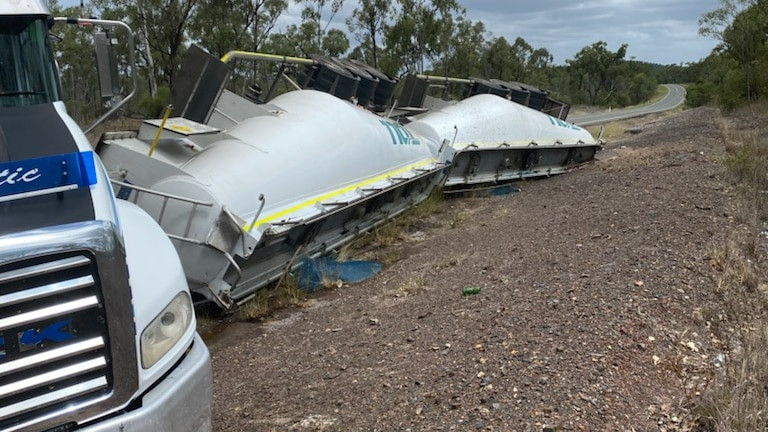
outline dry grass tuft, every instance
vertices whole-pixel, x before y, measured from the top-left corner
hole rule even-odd
[[[293,277],[289,275],[282,279],[275,285],[259,290],[254,297],[239,307],[237,311],[238,318],[244,320],[257,320],[268,316],[276,310],[292,307],[302,306],[306,298],[305,292],[300,289],[297,280]]]
[[[344,246],[338,253],[339,259],[347,259],[351,256],[361,256],[366,259],[371,259],[379,261],[386,266],[401,260],[401,252],[391,248],[409,240],[409,233],[418,229],[420,225],[430,224],[432,219],[443,211],[445,204],[441,190],[436,190],[423,201],[397,217],[386,222],[374,228],[371,232],[361,236]]]
[[[424,281],[420,279],[411,279],[400,284],[395,291],[394,295],[397,297],[405,297],[416,294],[423,289],[424,285]]]
[[[768,220],[768,207],[765,194],[768,189],[768,143],[760,142],[753,133],[736,130],[723,120],[717,124],[725,142],[726,152],[722,159],[726,178],[730,180],[736,193],[737,220],[742,226],[730,234],[730,239],[710,253],[708,261],[717,274],[714,292],[718,300],[717,305],[702,310],[701,317],[706,320],[715,339],[720,342],[722,352],[713,361],[714,365],[711,381],[701,396],[693,401],[692,413],[697,419],[697,432],[719,432],[768,430],[768,362],[765,357],[768,350],[768,286],[764,253],[760,252],[761,243],[766,243],[761,237]],[[764,105],[763,112],[768,112]]]

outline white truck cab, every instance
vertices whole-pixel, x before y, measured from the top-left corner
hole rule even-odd
[[[210,431],[212,377],[209,353],[198,334],[188,287],[176,251],[164,232],[145,212],[127,201],[116,200],[104,169],[81,129],[68,115],[60,96],[60,84],[48,33],[54,22],[44,0],[5,0],[0,3],[0,431]],[[115,22],[88,20],[92,24],[108,26]]]

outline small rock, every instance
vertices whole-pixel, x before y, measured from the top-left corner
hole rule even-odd
[[[723,366],[725,362],[725,356],[723,353],[720,353],[716,354],[712,361],[713,365],[715,368],[719,368]]]
[[[370,318],[369,320],[369,324],[372,325],[379,325],[379,320],[374,318]]]

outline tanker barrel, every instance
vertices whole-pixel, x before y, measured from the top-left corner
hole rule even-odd
[[[421,76],[412,75],[408,75],[404,83],[403,89],[398,100],[397,107],[423,107],[429,86],[429,80]]]
[[[298,72],[296,79],[298,85],[302,88],[312,88],[317,71],[318,67],[315,63],[311,65],[305,65],[305,67]]]
[[[316,63],[308,80],[305,88],[309,88],[331,94],[341,99],[349,100],[355,97],[361,79],[356,76],[340,63],[331,58],[321,57],[315,59]]]
[[[530,92],[524,88],[518,83],[505,81],[496,79],[493,79],[490,81],[509,90],[509,96],[510,100],[517,103],[525,106],[529,105]]]
[[[547,96],[544,107],[545,108],[541,111],[547,114],[565,121],[570,109],[570,105],[566,103]]]
[[[471,78],[472,82],[467,88],[466,97],[470,97],[479,94],[493,94],[505,98],[509,98],[511,90],[497,83],[487,80],[476,78]]]
[[[542,89],[538,88],[522,83],[518,83],[521,87],[529,91],[530,94],[528,106],[533,109],[540,111],[544,111],[546,102],[548,96],[548,92]]]
[[[357,66],[359,68],[363,69],[379,80],[375,90],[372,101],[374,109],[383,109],[389,106],[395,91],[398,80],[381,71],[378,70],[362,62],[352,59],[346,61]]]
[[[357,98],[358,103],[364,107],[366,107],[371,103],[379,83],[379,79],[364,68],[362,68],[348,60],[340,60],[340,63],[353,74],[360,78],[355,97]]]
[[[373,103],[374,107],[386,107],[390,105],[392,101],[396,88],[398,82],[397,78],[391,77],[383,73],[384,76],[379,76],[379,84],[374,95]]]

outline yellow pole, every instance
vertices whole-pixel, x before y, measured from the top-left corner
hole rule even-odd
[[[148,156],[151,157],[156,147],[164,127],[173,107],[170,103],[166,108],[161,123],[159,127],[152,143],[149,151]]]
[[[220,60],[225,63],[237,58],[278,63],[299,64],[309,65],[316,64],[314,60],[306,58],[286,56],[237,50],[233,50],[225,54]]]

